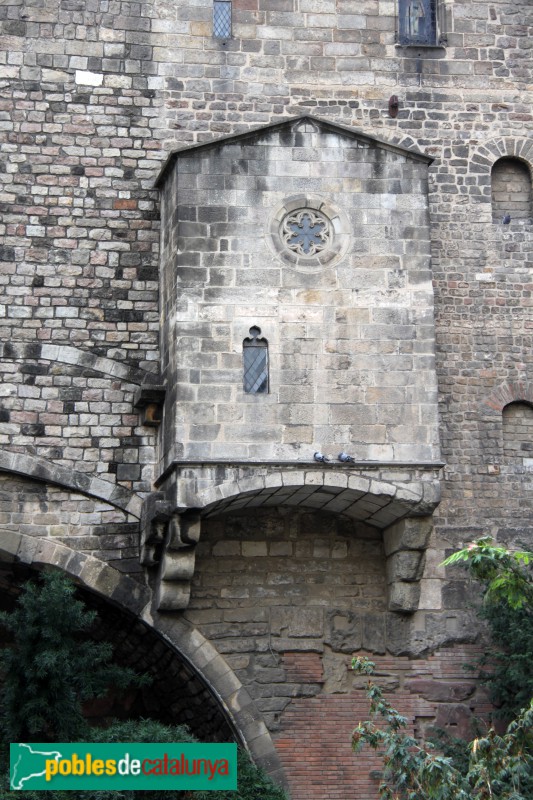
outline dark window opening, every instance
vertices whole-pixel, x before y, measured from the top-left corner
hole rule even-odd
[[[244,388],[245,393],[268,393],[269,389],[268,372],[268,344],[265,338],[259,338],[261,334],[260,328],[254,326],[249,330],[250,337],[245,339],[243,343]]]
[[[213,37],[218,38],[227,39],[231,37],[232,15],[232,9],[231,0],[214,0],[213,13]]]
[[[416,44],[437,45],[437,0],[398,0],[399,26],[398,36],[400,45]]]

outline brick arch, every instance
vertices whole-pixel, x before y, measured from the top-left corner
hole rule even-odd
[[[276,781],[285,783],[281,764],[268,730],[252,698],[224,659],[207,639],[195,628],[176,615],[162,615],[154,611],[151,589],[93,556],[75,551],[64,545],[12,531],[2,531],[0,537],[0,561],[17,562],[34,569],[56,568],[72,578],[78,584],[139,619],[161,637],[180,659],[184,660],[206,685],[234,732],[238,741],[246,747],[255,762],[263,766]]]
[[[485,414],[492,414],[497,413],[501,414],[504,408],[511,403],[518,402],[533,404],[533,382],[523,381],[506,381],[494,389],[489,396],[487,396],[483,402],[483,410]]]

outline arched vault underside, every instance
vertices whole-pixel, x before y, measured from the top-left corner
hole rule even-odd
[[[332,465],[281,466],[269,465],[251,467],[238,465],[184,465],[174,471],[170,480],[174,484],[175,506],[178,510],[197,509],[205,516],[259,506],[299,507],[340,514],[383,530],[404,517],[431,514],[440,500],[439,464],[373,464],[363,462],[342,470]]]
[[[159,565],[156,606],[162,610],[175,610],[188,607],[190,595],[190,584],[195,568],[195,548],[200,538],[202,518],[260,508],[288,508],[342,515],[353,522],[367,525],[382,531],[387,565],[388,598],[389,610],[412,612],[417,610],[426,551],[432,527],[431,516],[440,499],[439,463],[405,463],[360,462],[344,469],[332,464],[285,465],[259,464],[252,466],[241,464],[175,464],[158,483],[163,491],[149,497],[144,507],[141,522],[141,560],[148,567]]]
[[[94,637],[111,641],[118,661],[140,672],[147,672],[153,679],[149,686],[127,697],[128,715],[149,716],[168,723],[185,724],[203,741],[237,741],[246,747],[255,761],[265,768],[279,783],[284,781],[279,760],[269,733],[252,699],[223,658],[201,633],[176,614],[159,614],[153,606],[151,589],[92,556],[77,552],[63,545],[10,531],[0,533],[0,594],[2,607],[10,609],[24,582],[38,571],[57,568],[74,580],[84,601],[99,612],[99,620],[93,632]],[[124,713],[124,706],[108,706],[94,709],[95,715],[108,716]]]

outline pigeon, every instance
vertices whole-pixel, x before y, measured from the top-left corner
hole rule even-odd
[[[314,453],[314,460],[322,463],[329,462],[330,460],[327,456],[322,454],[319,450]]]
[[[502,224],[506,225],[510,223],[511,221],[511,215],[508,213],[507,213],[503,216],[502,220]]]
[[[343,451],[338,455],[338,460],[344,463],[354,462],[356,460],[352,456]]]

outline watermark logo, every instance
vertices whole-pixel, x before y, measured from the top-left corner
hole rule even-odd
[[[237,744],[123,743],[96,744],[90,743],[16,743],[10,745],[10,789],[15,790],[120,790],[233,790],[237,789]]]

